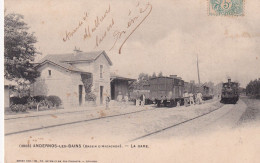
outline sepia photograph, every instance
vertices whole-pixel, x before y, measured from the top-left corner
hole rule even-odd
[[[260,1],[250,0],[131,0],[5,0],[2,13],[3,23],[3,41],[1,45],[3,53],[3,93],[2,102],[4,148],[3,163],[86,163],[90,162],[103,163],[122,163],[193,162],[200,163],[217,162],[255,163],[260,162],[260,41]]]

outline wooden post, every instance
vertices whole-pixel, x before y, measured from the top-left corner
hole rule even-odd
[[[200,87],[200,81],[199,68],[198,57],[198,53],[197,55],[197,67],[198,77],[198,81]]]

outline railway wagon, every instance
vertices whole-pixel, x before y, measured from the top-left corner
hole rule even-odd
[[[131,92],[130,93],[130,100],[135,101],[136,99],[140,99],[141,95],[144,95],[145,97],[145,105],[149,104],[153,104],[153,101],[150,100],[150,89],[144,89],[142,90],[134,90]]]
[[[213,90],[207,86],[205,85],[201,85],[193,83],[195,82],[187,83],[187,81],[185,85],[185,89],[188,93],[197,94],[199,91],[202,95],[202,99],[205,100],[209,100],[213,98]]]
[[[231,79],[228,79],[228,82],[224,83],[223,83],[222,87],[221,100],[220,102],[225,103],[231,103],[236,104],[236,103],[239,99],[239,90],[238,92],[239,86],[237,82],[231,82]]]
[[[213,98],[213,96],[210,92],[210,88],[209,87],[204,85],[205,86],[200,87],[201,90],[200,91],[202,94],[202,99],[205,100],[209,100]]]
[[[152,78],[149,80],[150,86],[150,100],[157,104],[158,107],[162,106],[160,105],[169,106],[176,106],[178,102],[182,105],[183,105],[184,101],[183,97],[184,89],[184,81],[180,79],[182,78],[166,77],[154,77],[156,78]]]

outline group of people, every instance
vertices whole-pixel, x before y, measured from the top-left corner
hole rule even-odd
[[[120,107],[124,106],[125,107],[128,105],[129,99],[128,95],[122,95],[121,92],[119,92],[116,100],[117,100],[118,103]],[[145,104],[145,95],[141,95],[140,97],[136,99],[136,106],[144,106]],[[106,109],[110,109],[109,108],[110,97],[108,95],[106,98]]]
[[[198,104],[202,104],[203,100],[202,99],[202,94],[199,92],[195,93],[197,94],[188,93],[186,90],[183,95],[184,99],[184,105],[186,106]],[[123,95],[119,92],[118,96],[117,97],[117,102],[118,100],[120,107],[121,105],[121,108],[123,103],[125,107],[126,105],[127,107],[129,99],[128,95]],[[138,98],[136,98],[136,106],[144,106],[145,104],[145,95],[142,95]],[[109,107],[110,98],[111,97],[107,96],[106,101],[106,109],[110,108]]]
[[[194,105],[195,103],[198,104],[202,104],[202,94],[199,92],[198,92],[195,94],[190,93],[186,92],[185,92],[183,96],[184,96],[184,105],[186,106],[190,105]]]
[[[117,101],[121,103],[122,102],[126,102],[127,103],[129,99],[128,96],[129,95],[121,95],[121,93],[119,93],[117,97]]]
[[[125,108],[128,104],[129,98],[127,94],[126,95],[122,95],[120,91],[117,97],[117,102],[118,102],[120,107],[124,106]]]
[[[145,95],[141,95],[140,98],[136,98],[136,106],[141,106],[139,105],[144,106],[145,104]]]
[[[117,101],[119,104],[121,108],[123,103],[125,107],[126,106],[128,105],[128,101],[129,101],[128,95],[122,95],[120,91],[117,97]],[[108,95],[106,98],[106,109],[110,109],[109,108],[110,97]]]

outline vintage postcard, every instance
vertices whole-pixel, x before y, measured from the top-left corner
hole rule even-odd
[[[197,162],[201,163],[216,162],[260,162],[260,45],[260,1],[256,0],[114,0],[4,0],[3,15],[4,22],[3,65],[4,102],[2,109],[4,116],[4,163],[82,163],[95,162],[100,163],[149,162]]]

